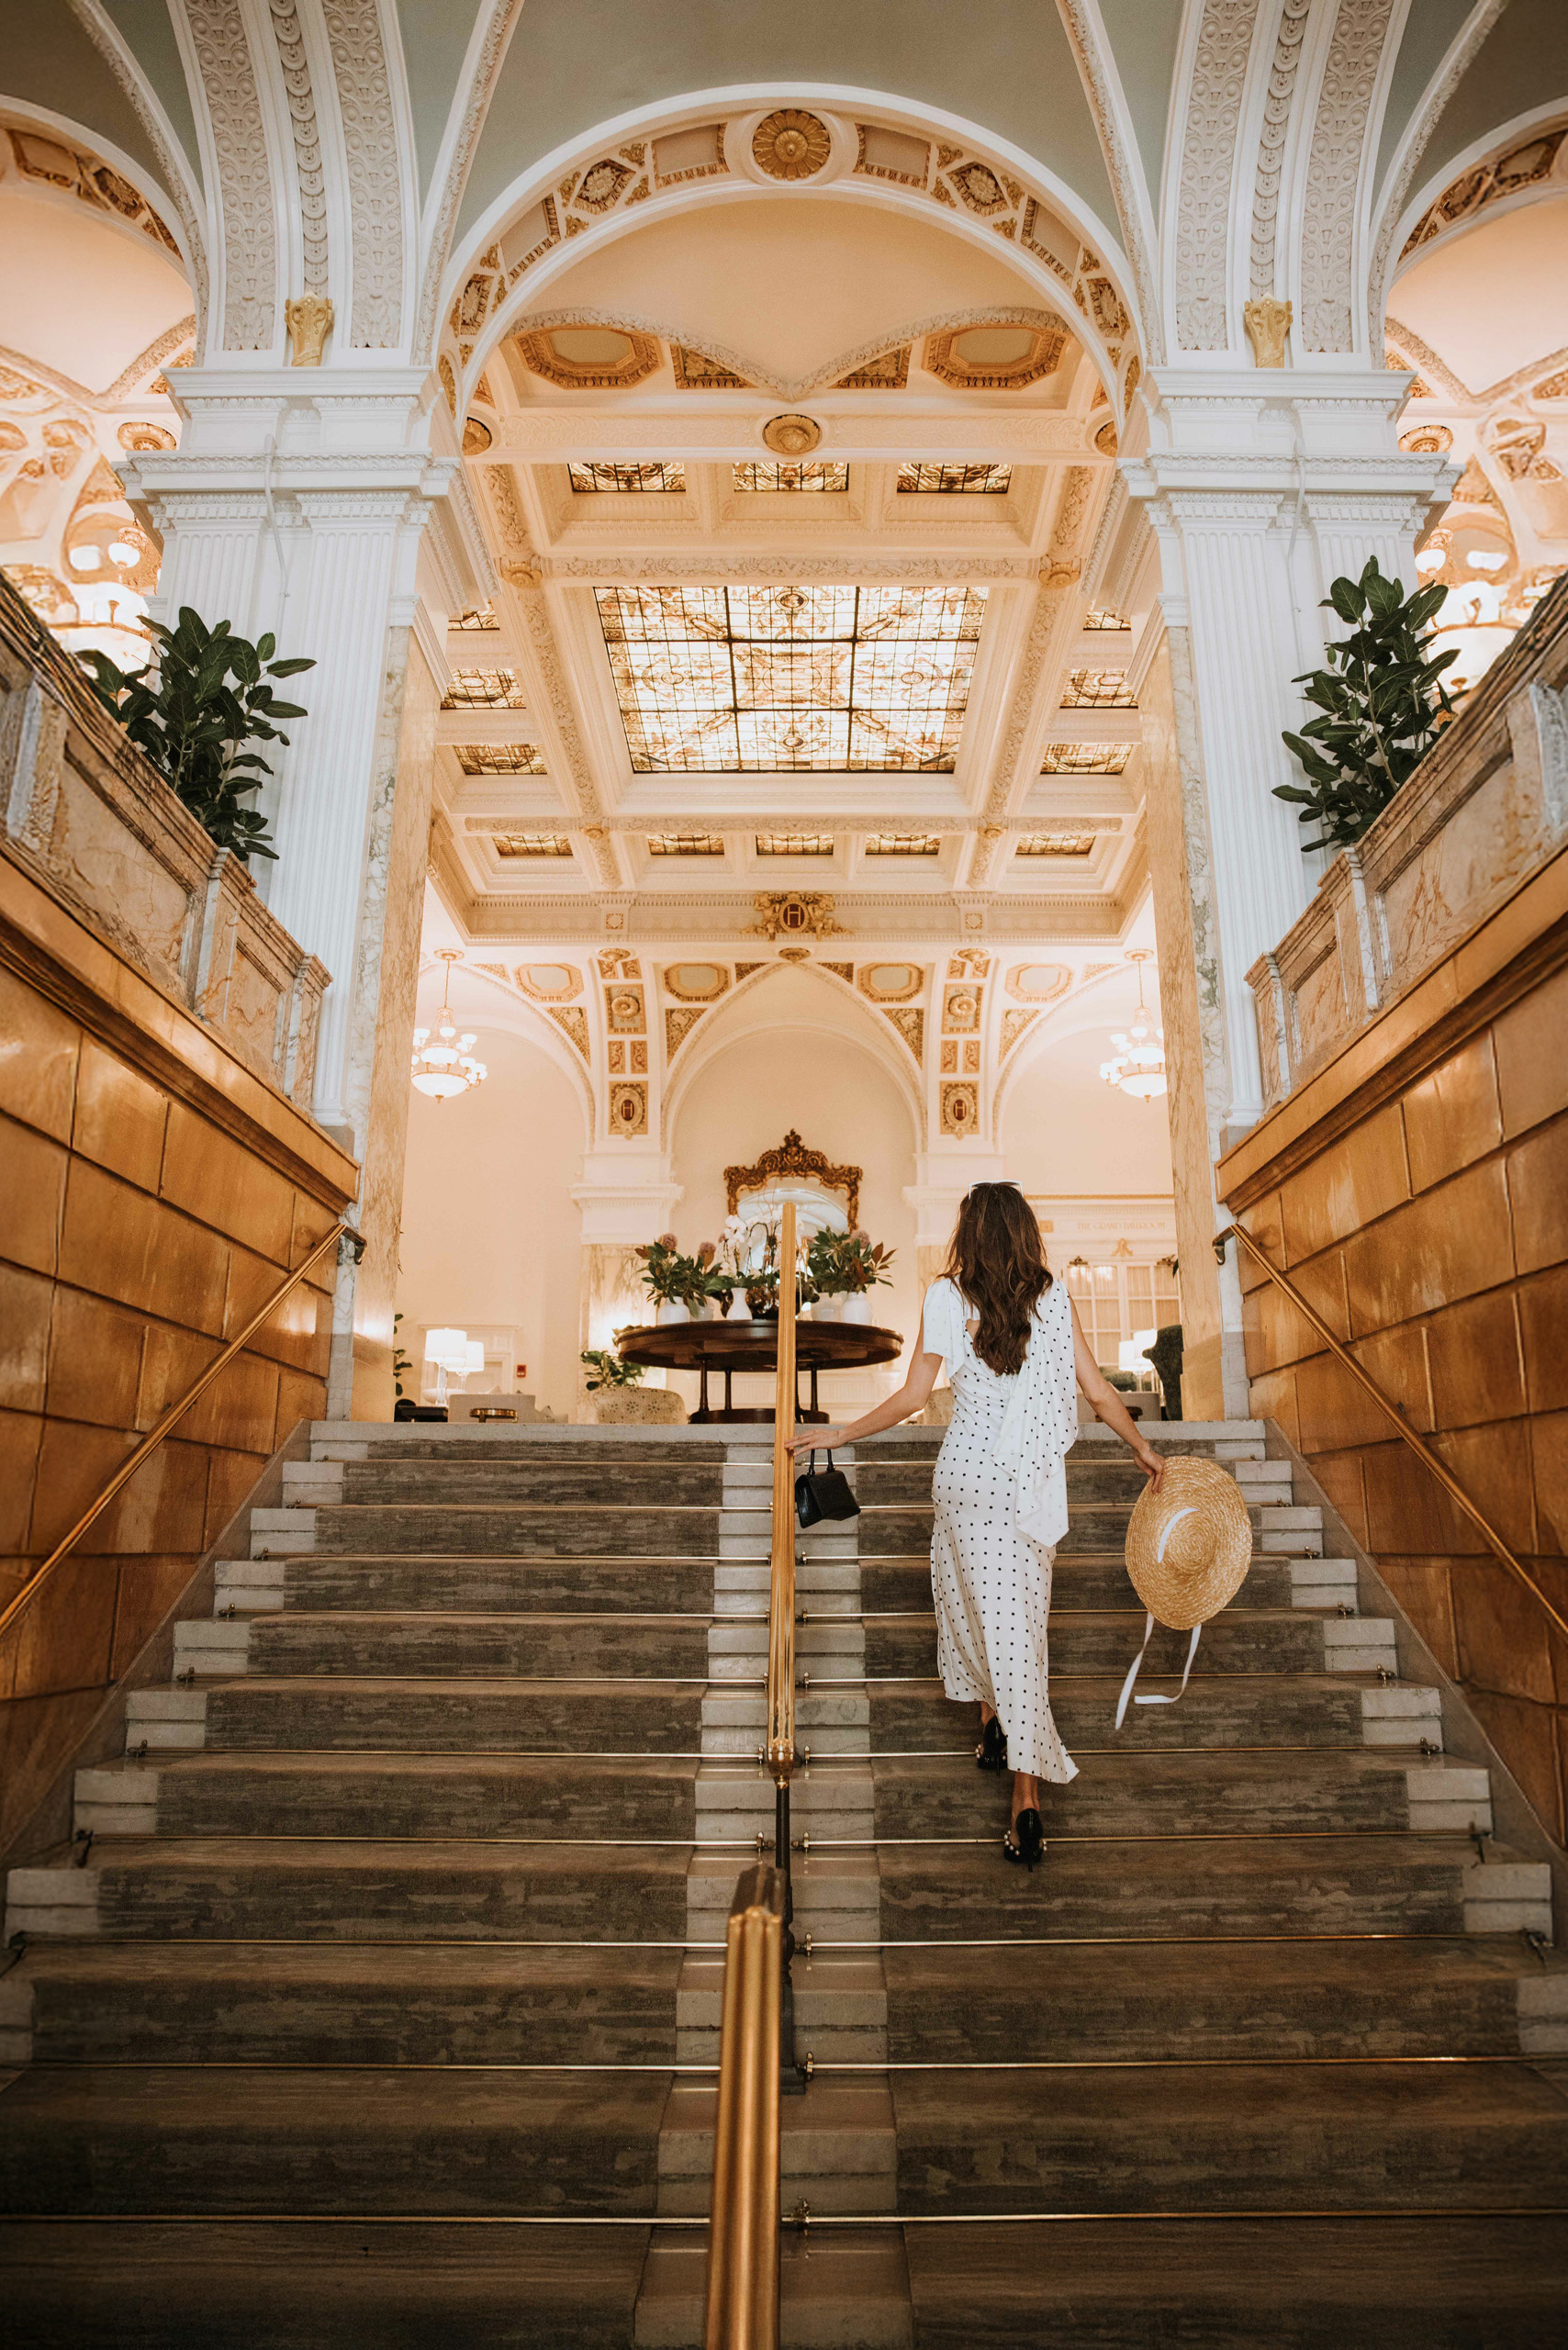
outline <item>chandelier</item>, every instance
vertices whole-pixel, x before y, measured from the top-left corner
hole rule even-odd
[[[449,1099],[481,1083],[488,1074],[485,1064],[473,1058],[471,1050],[476,1040],[475,1032],[459,1034],[449,1010],[451,965],[462,958],[460,949],[436,949],[437,957],[447,965],[441,1017],[433,1033],[428,1027],[414,1028],[410,1080],[417,1090],[438,1100]]]
[[[1143,1102],[1157,1098],[1168,1091],[1162,1027],[1151,1030],[1143,995],[1142,963],[1148,958],[1149,950],[1133,950],[1126,958],[1135,962],[1138,976],[1138,1010],[1129,1034],[1113,1033],[1111,1040],[1116,1050],[1114,1057],[1102,1063],[1100,1074],[1105,1082]]]

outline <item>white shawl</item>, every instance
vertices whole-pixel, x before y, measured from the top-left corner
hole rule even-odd
[[[1064,1459],[1078,1437],[1072,1321],[1066,1284],[1056,1279],[1036,1304],[1023,1365],[1008,1400],[992,1454],[1000,1467],[1015,1474],[1016,1524],[1025,1536],[1046,1548],[1058,1543],[1070,1527]],[[972,1340],[967,1339],[967,1310],[955,1285],[946,1281],[934,1288],[927,1308],[928,1326],[938,1318],[930,1313],[939,1290],[949,1292],[952,1314],[957,1318],[956,1346],[944,1342],[939,1348],[948,1359],[949,1378],[959,1347],[972,1359]]]

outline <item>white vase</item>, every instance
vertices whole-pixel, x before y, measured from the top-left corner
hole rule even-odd
[[[834,1322],[842,1317],[843,1298],[839,1295],[820,1296],[812,1309],[813,1319],[819,1322]]]
[[[689,1308],[686,1304],[678,1301],[666,1300],[658,1304],[655,1315],[655,1326],[660,1326],[688,1324],[691,1318]]]
[[[868,1293],[862,1292],[845,1296],[838,1319],[846,1324],[869,1325],[872,1319],[871,1305]]]
[[[737,1290],[734,1295],[724,1319],[734,1322],[750,1322],[750,1310],[744,1291]]]

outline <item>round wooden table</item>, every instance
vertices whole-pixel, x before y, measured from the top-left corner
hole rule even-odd
[[[655,1367],[700,1372],[699,1407],[689,1415],[691,1424],[728,1422],[772,1423],[773,1407],[732,1407],[732,1379],[736,1372],[771,1372],[777,1368],[777,1322],[709,1320],[630,1329],[620,1334],[617,1348],[624,1360]],[[830,1416],[817,1407],[818,1371],[857,1369],[897,1360],[904,1345],[901,1333],[870,1325],[806,1320],[796,1323],[798,1398],[800,1371],[810,1374],[810,1407],[797,1407],[797,1419],[808,1423],[826,1423]],[[708,1382],[710,1371],[723,1372],[725,1403],[721,1410],[710,1406]]]

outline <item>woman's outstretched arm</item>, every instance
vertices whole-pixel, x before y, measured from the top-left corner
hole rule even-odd
[[[919,1351],[913,1356],[904,1382],[896,1393],[846,1427],[800,1428],[789,1441],[790,1450],[846,1446],[890,1427],[920,1412],[928,1399],[943,1363],[943,1356]],[[923,1300],[921,1327],[924,1332],[924,1304]]]
[[[1164,1472],[1164,1460],[1144,1438],[1137,1423],[1100,1369],[1083,1337],[1075,1304],[1070,1298],[1074,1340],[1074,1368],[1079,1387],[1100,1418],[1126,1442],[1150,1480],[1152,1490],[1159,1491]]]

